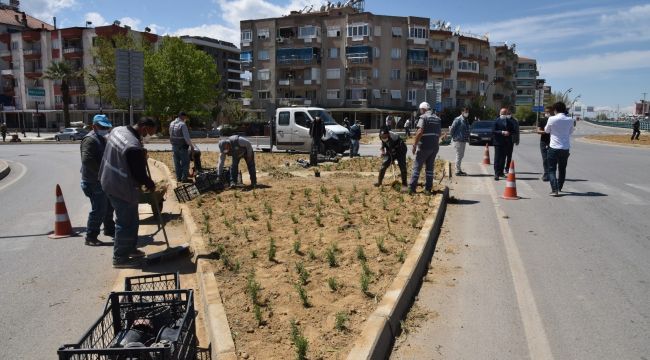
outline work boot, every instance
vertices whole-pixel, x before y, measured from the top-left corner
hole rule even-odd
[[[98,240],[97,236],[87,235],[85,238],[85,245],[90,246],[99,246],[103,244],[103,242],[99,240]]]
[[[142,263],[140,258],[134,258],[123,257],[119,258],[113,258],[113,268],[135,268],[139,267],[143,264]]]
[[[136,249],[135,249],[128,253],[130,254],[126,255],[131,258],[141,258],[146,256],[146,252],[145,254],[143,251]]]

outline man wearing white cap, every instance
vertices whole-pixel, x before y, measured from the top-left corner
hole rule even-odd
[[[426,102],[422,102],[419,106],[419,110],[421,115],[417,124],[417,132],[416,132],[412,151],[415,156],[411,180],[409,186],[409,193],[415,193],[420,173],[422,166],[425,166],[425,192],[429,193],[432,191],[433,185],[435,158],[439,149],[439,140],[441,133],[441,118],[432,113],[430,105]]]
[[[81,165],[81,187],[85,195],[90,199],[91,205],[91,210],[88,217],[85,244],[91,246],[101,245],[102,243],[98,238],[101,224],[104,223],[104,235],[113,237],[115,233],[115,224],[113,218],[113,209],[99,181],[99,170],[106,145],[106,136],[112,127],[110,120],[103,114],[94,115],[92,127],[94,129],[86,135],[83,139],[80,146],[82,167]]]

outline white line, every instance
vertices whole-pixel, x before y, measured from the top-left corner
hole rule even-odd
[[[7,183],[0,186],[0,191],[1,191],[20,180],[27,172],[27,168],[22,164],[14,161],[15,162],[9,162],[11,163],[12,171],[15,170],[12,168],[16,165],[17,165],[21,168],[21,172],[18,176]]]
[[[505,219],[506,217],[497,200],[497,195],[492,182],[486,177],[484,181],[489,191],[494,205],[497,218],[511,272],[520,313],[526,336],[530,357],[533,360],[552,360],[553,356],[547,336],[541,318],[539,314],[527,274],[516,243],[508,223]]]
[[[625,185],[635,188],[640,190],[645,191],[650,193],[650,186],[635,184],[626,183]]]
[[[647,205],[647,202],[642,200],[637,196],[633,194],[617,188],[613,186],[609,186],[605,184],[597,182],[589,182],[586,186],[593,188],[600,192],[609,196],[609,199],[615,200],[621,200],[621,203],[628,205]]]

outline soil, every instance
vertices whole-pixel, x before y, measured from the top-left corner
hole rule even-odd
[[[585,137],[592,140],[604,141],[613,143],[629,145],[633,145],[650,146],[650,137],[647,133],[643,133],[639,136],[639,140],[633,140],[635,141],[630,140],[631,134],[631,129],[630,134],[624,135],[593,135]]]
[[[320,164],[320,177],[314,177],[314,169],[303,169],[295,160],[308,159],[307,155],[268,153],[255,153],[259,184],[256,189],[244,188],[204,194],[188,203],[199,228],[211,251],[210,255],[239,357],[260,359],[285,359],[297,355],[292,334],[292,320],[308,342],[307,359],[344,359],[362,329],[366,318],[372,313],[406,257],[425,220],[440,205],[442,185],[433,196],[420,192],[410,195],[399,192],[399,186],[393,187],[390,168],[382,187],[373,187],[381,163],[378,157],[344,159],[338,163]],[[150,152],[150,156],[162,161],[173,171],[171,152]],[[202,155],[203,166],[216,164],[216,154],[208,152]],[[362,291],[363,263],[370,272],[368,290]],[[436,179],[441,179],[444,163],[436,162]],[[257,300],[253,301],[255,284],[259,284]],[[335,291],[329,286],[332,278],[338,284]],[[302,267],[305,280],[301,282],[298,269]],[[272,245],[276,248],[274,257],[270,256]],[[366,260],[359,260],[361,248]],[[248,175],[243,175],[244,182],[248,184]],[[342,325],[336,329],[337,317]],[[247,166],[239,166],[244,173]],[[300,290],[306,298],[301,300]]]

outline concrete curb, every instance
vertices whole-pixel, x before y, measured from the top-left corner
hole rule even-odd
[[[189,238],[190,245],[196,265],[196,277],[202,304],[198,307],[203,309],[205,320],[205,326],[211,346],[211,359],[237,360],[236,350],[225,310],[222,301],[216,279],[213,273],[206,269],[206,265],[207,259],[201,258],[200,255],[204,255],[208,253],[204,245],[204,239],[200,233],[187,205],[179,203],[184,226]],[[156,160],[150,159],[156,167],[160,168],[166,176],[172,190],[177,184],[168,167],[163,163]],[[169,196],[174,196],[173,191]]]
[[[418,291],[434,250],[434,246],[442,225],[449,195],[449,188],[445,187],[442,200],[436,214],[427,219],[405,261],[390,287],[386,291],[382,300],[377,308],[368,318],[359,338],[355,342],[347,357],[348,360],[371,359],[388,359],[395,338],[400,330],[400,322],[408,312]]]
[[[10,173],[11,169],[10,165],[4,160],[0,160],[0,180],[1,180],[7,176]]]
[[[636,144],[632,143],[628,144],[613,142],[601,140],[586,138],[588,137],[579,137],[581,138],[576,138],[575,141],[586,143],[603,145],[620,147],[627,148],[637,148],[646,149],[650,148],[650,145],[640,144]]]

